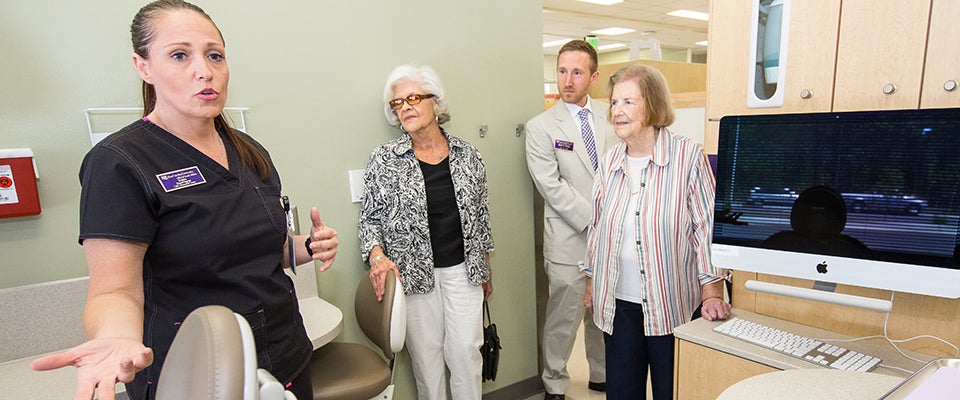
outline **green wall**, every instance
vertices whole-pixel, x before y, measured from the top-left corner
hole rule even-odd
[[[232,77],[228,107],[248,107],[247,130],[269,149],[282,177],[285,192],[300,209],[301,226],[309,226],[308,208],[317,205],[325,222],[340,232],[341,248],[334,269],[318,275],[320,295],[345,311],[344,332],[337,340],[357,341],[363,338],[352,317],[354,284],[366,274],[359,256],[356,224],[359,205],[350,201],[347,170],[362,169],[373,146],[396,137],[397,131],[385,123],[380,99],[385,78],[395,65],[403,63],[429,64],[438,69],[448,91],[452,118],[447,130],[477,145],[487,163],[495,248],[493,259],[495,290],[491,309],[506,348],[497,382],[484,384],[487,392],[537,375],[532,189],[523,158],[523,138],[515,136],[514,128],[542,110],[541,4],[537,1],[491,0],[467,2],[438,0],[355,2],[197,0],[224,32]],[[33,148],[40,175],[39,187],[42,212],[40,216],[0,219],[0,289],[87,275],[81,247],[77,243],[79,186],[76,172],[90,144],[83,110],[93,107],[140,107],[139,82],[130,60],[129,22],[143,2],[108,0],[96,2],[2,0],[0,12],[0,148]],[[415,393],[408,357],[403,353],[397,383],[397,399],[413,399]],[[480,123],[490,125],[486,139],[478,136]]]

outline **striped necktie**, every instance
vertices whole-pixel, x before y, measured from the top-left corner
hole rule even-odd
[[[596,170],[598,166],[597,152],[594,138],[594,134],[589,122],[590,110],[586,108],[582,108],[579,112],[581,132],[585,147],[591,159],[593,169]]]

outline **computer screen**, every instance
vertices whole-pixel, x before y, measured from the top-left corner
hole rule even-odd
[[[960,297],[960,283],[960,139],[960,109],[932,109],[884,111],[738,116],[723,117],[720,124],[716,172],[717,177],[715,219],[713,238],[713,259],[716,266],[816,280],[947,297]]]

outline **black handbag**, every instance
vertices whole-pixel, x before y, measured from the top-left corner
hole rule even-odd
[[[484,339],[483,345],[480,348],[483,362],[482,367],[482,381],[495,380],[497,372],[501,347],[496,325],[492,323],[489,312],[489,308],[486,299],[483,304],[486,322],[483,329]]]

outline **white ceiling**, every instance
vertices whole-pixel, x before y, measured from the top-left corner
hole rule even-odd
[[[693,54],[704,54],[708,48],[694,43],[707,40],[707,22],[698,20],[671,16],[665,13],[680,9],[708,13],[708,0],[625,0],[621,3],[610,5],[600,5],[573,0],[542,0],[543,8],[543,43],[563,39],[582,38],[594,30],[612,27],[633,28],[637,32],[614,36],[598,36],[600,46],[615,43],[622,43],[629,47],[632,41],[639,40],[654,39],[658,40],[662,49],[690,49]],[[560,46],[544,47],[544,54],[556,54]]]

